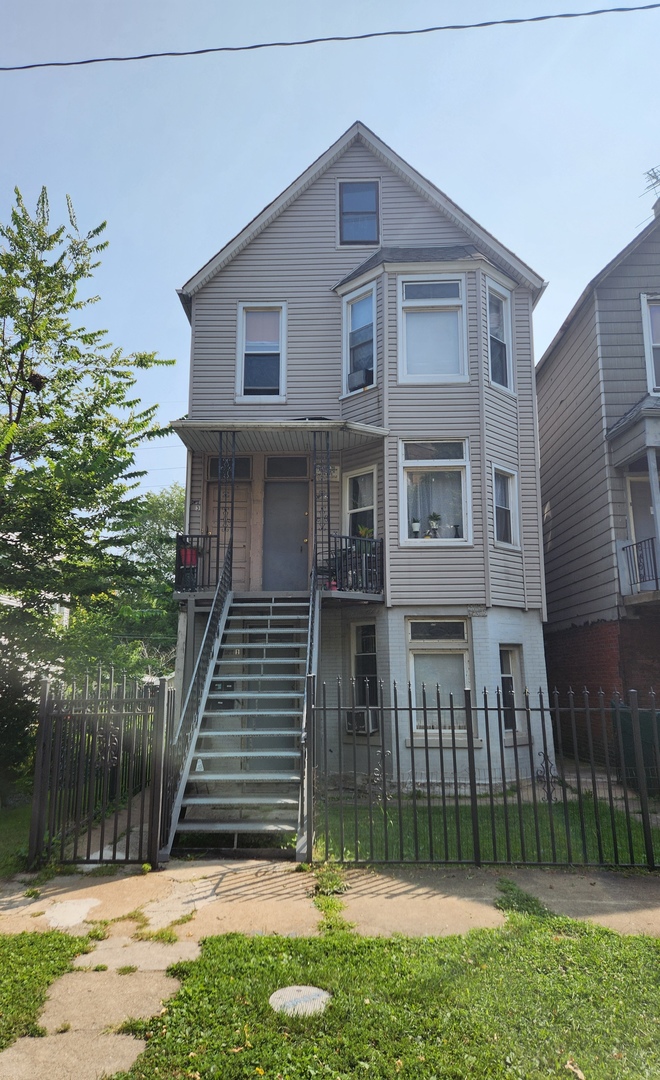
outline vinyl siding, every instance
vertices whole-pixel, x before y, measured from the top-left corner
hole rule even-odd
[[[611,505],[606,442],[604,438],[595,305],[590,298],[537,375],[541,456],[541,484],[544,522],[545,566],[549,624],[554,630],[593,620],[615,618],[617,613],[617,576],[614,544],[611,528]]]

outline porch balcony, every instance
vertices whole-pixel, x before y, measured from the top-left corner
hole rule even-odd
[[[383,600],[383,539],[355,537],[331,534],[322,549],[317,550],[317,576],[318,586],[328,598]],[[176,544],[175,594],[179,596],[214,592],[218,581],[218,566],[222,572],[226,547],[218,534],[177,534]]]
[[[618,558],[620,587],[624,605],[628,607],[641,604],[656,603],[660,602],[660,585],[658,573],[658,562],[655,535],[635,543],[626,543],[618,545]]]

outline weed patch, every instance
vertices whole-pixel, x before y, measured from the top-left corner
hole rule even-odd
[[[66,972],[75,956],[87,950],[87,941],[83,938],[75,938],[57,931],[45,933],[24,933],[12,936],[0,936],[0,1051],[20,1036],[46,1034],[35,1022],[44,1002],[47,988],[53,980]]]

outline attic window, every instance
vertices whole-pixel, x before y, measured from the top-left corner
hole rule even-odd
[[[339,234],[340,244],[377,244],[379,240],[379,181],[355,181],[353,182],[339,182]]]

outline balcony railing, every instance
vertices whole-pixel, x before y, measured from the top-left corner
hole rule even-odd
[[[224,543],[218,543],[218,536],[210,534],[178,534],[176,543],[175,592],[195,592],[206,589],[214,590],[218,580],[218,571],[222,572],[226,551]]]
[[[328,542],[329,550],[319,554],[319,585],[326,590],[380,595],[383,591],[383,541],[379,539],[355,537],[339,535],[331,535]]]
[[[652,582],[656,591],[659,587],[655,542],[653,537],[623,547],[623,552],[626,558],[629,582],[633,586],[641,585]]]

